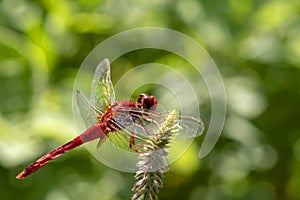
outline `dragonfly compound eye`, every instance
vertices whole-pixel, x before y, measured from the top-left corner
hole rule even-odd
[[[154,110],[152,111],[156,110],[156,108],[158,103],[157,99],[153,96],[151,96],[147,94],[140,94],[138,98],[137,99],[137,103],[136,103],[138,108],[141,108],[143,110]]]

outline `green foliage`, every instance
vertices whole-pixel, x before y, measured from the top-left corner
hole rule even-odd
[[[75,76],[80,65],[89,52],[99,43],[112,35],[131,28],[150,26],[157,26],[169,28],[182,32],[192,37],[205,47],[218,66],[224,79],[228,102],[227,120],[221,138],[214,150],[205,158],[199,161],[197,155],[189,152],[200,148],[202,138],[196,139],[190,151],[172,165],[166,176],[165,186],[160,192],[160,199],[238,199],[292,199],[300,199],[300,172],[300,129],[299,125],[300,79],[300,4],[298,0],[283,1],[233,0],[215,1],[199,1],[195,0],[177,1],[163,0],[149,1],[98,1],[73,1],[67,0],[57,1],[1,0],[0,5],[0,174],[0,199],[85,199],[89,200],[102,199],[129,199],[131,195],[130,189],[133,184],[133,175],[115,171],[94,160],[84,148],[77,149],[58,159],[31,177],[20,181],[15,179],[16,174],[38,157],[73,138],[76,132],[72,121],[71,98]],[[184,61],[164,52],[147,50],[128,53],[112,64],[112,79],[114,83],[133,66],[156,61],[173,67],[195,79],[194,73],[186,66]],[[209,97],[202,95],[201,116],[205,123],[209,123],[210,104]],[[163,94],[157,98],[163,100]],[[155,77],[154,73],[149,75]]]

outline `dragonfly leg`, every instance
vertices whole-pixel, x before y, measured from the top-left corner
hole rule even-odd
[[[156,145],[154,144],[150,141],[144,138],[138,138],[144,140],[145,143],[143,144],[138,143],[138,144],[135,143],[135,139],[137,136],[136,137],[134,133],[135,133],[134,128],[131,133],[130,139],[130,143],[129,145],[130,149],[138,153],[142,153],[141,152],[133,147],[133,146],[140,147],[142,149],[146,149],[144,148],[151,149]],[[153,133],[150,133],[145,126],[143,121],[139,119],[137,119],[136,123],[149,138],[147,139],[151,138],[152,135],[153,137]],[[152,123],[156,126],[159,127],[158,123],[154,120],[150,119],[148,119],[147,122]]]
[[[134,146],[139,146],[137,143],[136,145],[134,139],[134,135],[133,133],[130,137],[130,139],[129,148],[134,151],[138,153],[142,153],[140,151],[133,147]]]
[[[96,146],[97,148],[101,148],[100,147],[103,143],[104,141],[105,143],[106,138],[104,137],[105,138],[100,138]]]
[[[134,147],[134,146],[139,147],[142,149],[149,148],[147,149],[151,149],[152,148],[154,144],[153,143],[149,144],[146,144],[150,141],[144,140],[145,144],[135,143],[135,137],[136,137],[134,133],[134,131],[132,131],[130,138],[129,148],[134,151],[138,153],[143,153],[135,148]],[[145,131],[147,130],[145,129],[144,129],[143,125],[142,127],[144,130]],[[140,137],[139,139],[141,139]]]
[[[146,129],[142,120],[138,119],[137,123],[142,130],[149,136],[150,134],[148,130]],[[148,120],[147,119],[147,121],[148,121]]]

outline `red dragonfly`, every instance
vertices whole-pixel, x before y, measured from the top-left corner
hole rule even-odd
[[[108,59],[105,59],[97,66],[92,84],[91,95],[90,102],[78,89],[76,93],[76,98],[80,113],[87,127],[90,127],[80,135],[71,141],[61,146],[40,158],[17,175],[16,179],[21,179],[33,173],[45,165],[50,161],[75,148],[83,144],[96,139],[100,139],[97,145],[97,149],[101,149],[102,144],[109,138],[112,142],[106,146],[106,152],[113,151],[114,145],[120,146],[121,149],[136,154],[143,152],[143,145],[147,144],[147,138],[159,130],[159,127],[171,113],[156,112],[158,102],[156,98],[147,94],[140,94],[135,102],[128,100],[123,100],[115,101],[115,97],[113,88],[110,77],[110,64]],[[181,139],[192,138],[201,135],[204,129],[203,123],[200,119],[189,116],[185,116],[177,115],[179,131],[176,135],[174,139]],[[111,138],[118,138],[115,143]],[[104,152],[99,151],[99,155]],[[109,157],[113,159],[111,155]]]

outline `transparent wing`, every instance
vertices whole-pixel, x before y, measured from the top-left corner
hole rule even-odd
[[[149,134],[144,124],[148,123],[143,118],[139,119],[133,116],[131,116],[129,111],[133,108],[125,108],[114,112],[114,116],[110,123],[109,127],[111,127],[116,131],[108,132],[105,143],[112,143],[116,147],[122,150],[130,152],[142,152],[143,150],[142,145],[146,145],[149,141]],[[102,147],[105,144],[101,144]]]
[[[76,95],[77,104],[79,108],[80,114],[86,126],[86,128],[88,128],[97,123],[98,115],[102,113],[97,113],[96,109],[92,106],[88,100],[80,90],[77,90]]]
[[[178,125],[179,130],[178,131],[175,135],[175,139],[181,140],[184,139],[188,139],[200,136],[203,133],[204,129],[204,124],[202,120],[200,119],[189,116],[183,116],[179,115],[178,120]]]
[[[101,144],[97,146],[96,151],[97,149],[97,157],[102,161],[110,166],[120,170],[130,172],[134,172],[138,169],[136,165],[140,159],[139,156],[140,154],[136,152],[144,153],[144,145],[148,145],[146,138],[143,138],[137,135],[131,130],[135,129],[130,126],[135,126],[133,122],[131,125],[121,130],[117,131],[109,132],[105,138],[105,141],[101,142]],[[121,127],[120,123],[114,122],[115,127]]]
[[[147,146],[151,148],[156,144],[152,142],[153,137],[152,136],[162,131],[162,127],[166,125],[169,118],[172,115],[177,121],[175,130],[178,130],[178,133],[174,132],[174,137],[172,134],[171,138],[177,139],[178,144],[172,143],[172,145],[186,145],[184,139],[192,138],[201,135],[204,126],[201,120],[199,119],[187,116],[182,116],[177,114],[165,113],[144,112],[134,108],[119,108],[115,110],[113,119],[111,123],[110,127],[114,127],[115,130],[119,129],[121,130],[109,132],[104,139],[105,141],[100,142],[97,149],[97,157],[103,162],[110,166],[113,166],[120,170],[128,171],[132,172],[137,170],[136,163],[141,160],[137,152],[146,153],[150,153],[144,148]],[[167,166],[167,163],[154,159],[152,164],[153,170],[159,169]],[[177,158],[183,152],[179,151],[171,154],[171,159]],[[160,155],[160,150],[154,154]]]
[[[130,109],[126,108],[120,108],[118,111],[118,115],[129,115],[134,119],[133,125],[129,126],[121,121],[117,120],[119,124],[135,134],[135,135],[143,137],[148,137],[157,134],[160,130],[165,121],[173,115],[174,118],[176,118],[177,126],[177,131],[173,137],[177,140],[181,140],[188,139],[200,136],[204,130],[204,125],[201,119],[190,116],[185,116],[177,114],[166,113],[148,112],[137,110]],[[121,118],[123,117],[118,117]]]
[[[111,103],[115,101],[115,96],[112,83],[111,84],[110,71],[110,63],[108,59],[107,58],[100,62],[96,68],[94,76],[92,83],[91,95],[90,100],[92,105],[94,105],[97,109],[103,113],[104,113],[107,108]]]
[[[134,153],[139,152],[143,152],[143,145],[147,145],[147,139],[146,137],[142,137],[138,135],[137,135],[129,129],[128,128],[124,128],[124,129],[117,131],[111,132],[107,135],[106,139],[105,143],[102,144],[98,147],[100,150],[105,146],[104,144],[106,143],[106,146],[109,142],[110,143],[116,148],[122,151],[124,151]],[[131,139],[133,139],[133,143],[131,143]]]

